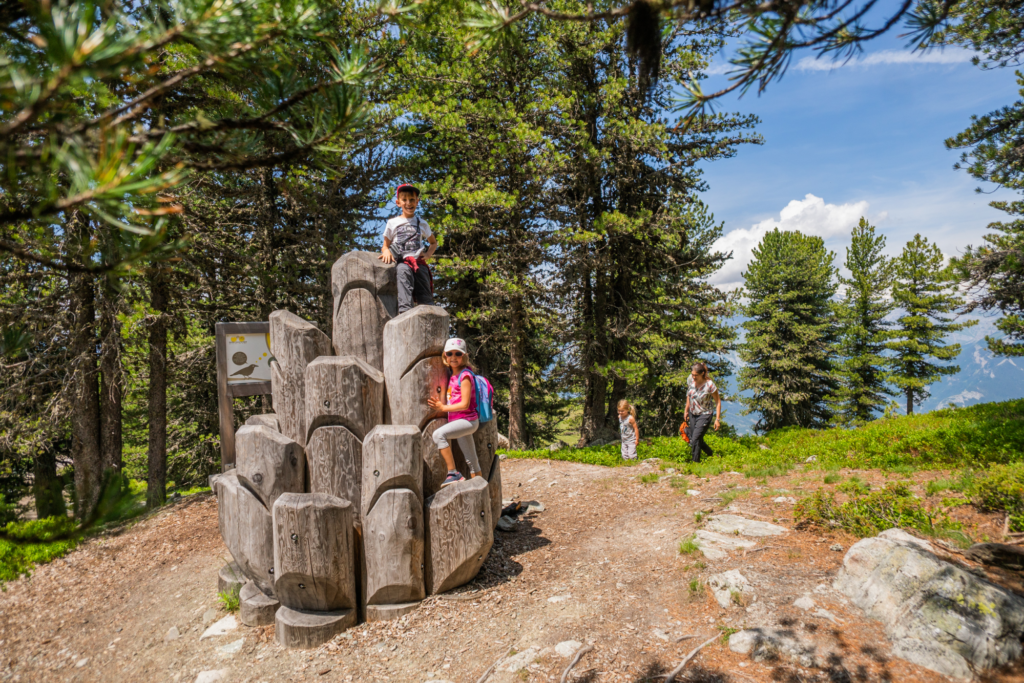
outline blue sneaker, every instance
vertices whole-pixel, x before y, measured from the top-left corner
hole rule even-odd
[[[466,480],[458,471],[452,471],[454,472],[449,472],[441,487],[442,488],[449,486],[449,485],[464,481]]]

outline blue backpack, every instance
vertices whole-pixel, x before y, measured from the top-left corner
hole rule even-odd
[[[493,406],[493,387],[485,377],[466,370],[473,377],[476,408],[478,415],[478,419],[481,424],[488,422],[494,419]]]

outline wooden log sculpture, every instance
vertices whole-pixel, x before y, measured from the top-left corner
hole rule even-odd
[[[354,356],[340,357],[320,357],[309,364],[305,371],[306,396],[305,409],[307,440],[318,427],[338,425],[345,427],[358,439],[362,439],[383,420],[384,378],[380,372]]]
[[[280,606],[279,601],[272,597],[266,595],[251,581],[244,584],[239,593],[240,619],[244,625],[252,627],[269,625],[274,623],[276,613]]]
[[[481,424],[473,436],[477,455],[483,475],[487,479],[491,502],[492,522],[495,526],[500,518],[502,503],[500,460],[496,454],[498,432],[496,422],[493,418],[490,422]]]
[[[263,426],[279,432],[281,431],[279,422],[276,414],[270,414],[252,415],[246,420],[245,425],[256,426]]]
[[[472,579],[480,569],[493,543],[493,524],[491,520],[491,504],[487,481],[481,477],[446,487],[426,501],[426,586],[429,594],[443,593]]]
[[[273,595],[274,560],[274,535],[271,515],[257,497],[240,482],[234,471],[229,471],[218,478],[216,484],[219,523],[222,536],[230,552],[244,575],[251,580],[266,594]]]
[[[364,595],[368,614],[372,611],[380,613],[376,606],[404,605],[424,599],[423,558],[424,546],[423,503],[420,492],[423,464],[420,448],[421,433],[414,425],[401,426],[378,426],[366,436],[363,446],[363,485],[362,496],[364,553],[366,566]]]
[[[306,464],[302,446],[280,433],[264,426],[243,425],[236,433],[236,470],[239,482],[255,493],[266,508],[270,511],[278,497],[285,492],[303,493]]]
[[[283,434],[304,447],[306,442],[304,374],[307,365],[318,357],[331,354],[331,340],[312,324],[285,310],[271,312],[270,323],[271,350],[275,360],[271,362],[272,393],[275,410]]]
[[[388,321],[397,316],[397,290],[395,265],[385,265],[374,252],[354,251],[343,255],[332,267],[331,276],[334,310],[332,335],[335,355],[357,357],[378,370],[383,370],[383,328]]]
[[[273,509],[275,574],[275,595],[285,607],[301,610],[332,611],[357,608],[357,600],[354,561],[353,518],[354,511],[350,502],[325,494],[301,494],[289,493],[279,497]]]
[[[307,445],[307,459],[309,470],[309,490],[313,493],[326,493],[351,502],[356,515],[360,515],[362,482],[363,443],[344,426],[325,426],[315,429]]]
[[[427,406],[427,399],[431,396],[442,399],[447,387],[447,369],[442,362],[441,354],[448,335],[450,319],[444,309],[434,306],[418,306],[389,321],[384,328],[384,371],[392,424],[416,425],[421,430],[433,419],[443,415]]]

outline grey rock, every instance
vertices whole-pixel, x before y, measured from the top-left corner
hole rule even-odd
[[[216,648],[218,653],[226,655],[236,654],[241,650],[245,640],[243,638]]]
[[[748,655],[755,661],[775,661],[782,655],[789,657],[801,665],[807,667],[815,666],[817,662],[814,653],[814,648],[802,642],[793,631],[777,629],[754,628],[740,631],[731,635],[729,639],[729,648],[734,652]]]
[[[670,640],[670,636],[663,630],[659,628],[655,628],[652,632],[653,636],[663,641],[667,642]]]
[[[794,601],[794,606],[805,611],[813,609],[816,605],[812,598],[808,596],[804,596]]]
[[[842,552],[845,548],[840,544],[837,543],[830,546],[830,550],[836,552]]]
[[[787,497],[781,496],[773,499],[773,502],[777,503],[792,504],[796,504],[796,499],[793,497]]]
[[[196,678],[195,683],[219,683],[223,681],[227,681],[230,673],[230,669],[222,669],[218,670],[209,670],[200,672]]]
[[[499,671],[514,673],[526,667],[530,664],[539,656],[540,650],[539,646],[531,646],[531,647],[510,657],[505,658],[497,667]]]
[[[744,549],[749,549],[756,546],[756,542],[742,539],[734,535],[728,536],[704,530],[698,530],[695,535],[695,541],[704,556],[710,559],[714,560],[727,558],[730,551]]]
[[[180,632],[176,626],[172,626],[164,636],[164,642],[172,642],[180,638]]]
[[[573,640],[566,641],[562,641],[555,646],[555,652],[562,657],[567,658],[573,656],[582,646],[581,642]]]
[[[708,583],[717,601],[721,607],[727,609],[738,606],[733,594],[740,594],[746,596],[753,596],[752,589],[750,584],[740,571],[734,569],[723,573],[714,575],[709,578]]]
[[[516,526],[516,522],[513,518],[506,516],[501,516],[496,525],[497,529],[504,532],[511,532],[515,530]]]
[[[971,680],[975,673],[1006,664],[1021,656],[1024,633],[1024,599],[936,556],[931,544],[897,529],[890,529],[876,537],[861,540],[852,546],[834,583],[834,588],[847,597],[869,617],[882,622],[886,634],[892,642],[895,655],[933,671],[962,680]]]
[[[556,441],[548,446],[548,451],[555,452],[561,450],[565,448],[565,444],[560,441]]]
[[[207,626],[215,620],[216,620],[217,612],[216,610],[211,608],[204,612],[203,617],[203,623],[204,627]]]
[[[526,503],[526,513],[535,512],[541,512],[545,511],[545,506],[541,502],[537,501],[530,501]]]
[[[709,530],[726,534],[733,534],[738,533],[745,536],[761,537],[782,535],[788,532],[786,528],[770,523],[752,520],[735,515],[716,515],[711,517],[707,526]]]
[[[803,461],[806,463],[813,463],[817,461],[817,457],[812,455]]]
[[[765,444],[759,444],[759,448],[762,450],[769,450],[769,446]]]
[[[508,437],[498,432],[497,441],[497,449],[506,449],[510,448],[510,443]]]

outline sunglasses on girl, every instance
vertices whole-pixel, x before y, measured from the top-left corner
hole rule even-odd
[[[459,351],[449,351],[445,353],[445,356],[450,357],[454,356],[458,357],[462,357],[463,353]]]

